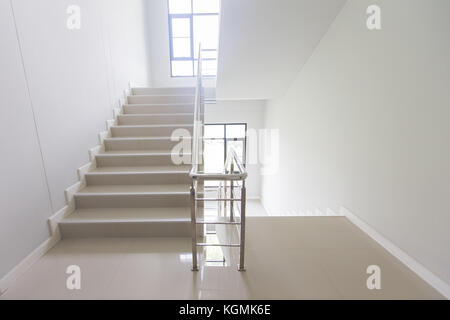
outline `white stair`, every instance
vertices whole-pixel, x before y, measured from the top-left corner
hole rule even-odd
[[[139,137],[135,138],[131,137],[126,138],[122,137],[120,138],[106,138],[104,141],[106,151],[120,151],[143,150],[170,150],[178,144],[181,142],[179,141],[173,140],[172,142],[171,137]],[[191,137],[185,137],[186,142],[190,141]]]
[[[191,166],[187,163],[177,166],[172,159],[172,148],[180,142],[171,140],[172,133],[179,128],[192,133],[195,88],[135,88],[123,108],[123,114],[118,115],[116,124],[110,128],[110,135],[104,139],[103,151],[96,154],[94,166],[85,175],[85,187],[74,195],[75,211],[59,223],[60,230],[63,237],[171,237],[176,236],[185,237],[190,235],[190,199],[189,188],[190,182],[189,173]]]
[[[195,95],[194,94],[190,95],[138,95],[128,96],[128,104],[163,104],[186,103],[194,103]]]
[[[171,150],[151,151],[144,151],[139,150],[135,151],[106,151],[96,155],[96,162],[98,167],[125,166],[164,166],[173,165],[172,156]]]
[[[189,114],[189,113],[193,114],[194,112],[193,105],[191,104],[178,103],[176,104],[128,104],[124,105],[124,111],[128,114],[142,114],[169,113],[185,113]]]
[[[169,124],[167,125],[136,125],[128,126],[124,125],[111,127],[112,137],[148,137],[165,136],[169,136],[177,129],[184,129],[192,135],[193,129],[193,124],[185,124],[173,125]]]
[[[60,231],[66,238],[75,237],[85,237],[89,238],[94,237],[184,237],[190,235],[190,209],[187,207],[165,207],[161,208],[128,208],[124,209],[120,208],[108,209],[78,209],[67,218],[60,223]]]
[[[149,167],[107,167],[97,168],[91,171],[86,174],[86,182],[88,186],[95,185],[152,185],[157,184],[161,185],[166,184],[190,184],[190,178],[189,176],[190,166],[151,166]]]
[[[180,124],[193,123],[194,113],[160,113],[158,114],[124,114],[118,116],[118,121],[119,125],[145,125],[168,124]]]
[[[195,87],[180,87],[176,88],[134,88],[132,89],[133,95],[195,95]]]

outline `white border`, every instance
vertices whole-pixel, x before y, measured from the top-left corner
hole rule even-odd
[[[85,178],[85,174],[91,169],[96,167],[95,155],[104,150],[104,139],[111,136],[111,126],[118,123],[117,122],[118,115],[123,114],[123,105],[127,100],[127,96],[131,94],[131,88],[124,90],[124,98],[119,99],[119,103],[118,108],[113,108],[113,119],[106,121],[107,130],[98,134],[99,145],[89,150],[89,158],[91,162],[78,169],[78,175],[79,181],[65,190],[66,206],[48,218],[48,224],[50,235],[51,236],[28,255],[17,265],[2,278],[0,280],[0,296],[6,292],[13,282],[21,276],[48,251],[61,240],[61,235],[59,231],[58,223],[73,212],[75,208],[74,194],[84,187],[86,185]]]
[[[450,285],[438,277],[433,273],[386,238],[379,233],[365,222],[357,216],[344,207],[340,207],[340,213],[344,216],[384,248],[425,281],[444,296],[448,299],[450,299]]]

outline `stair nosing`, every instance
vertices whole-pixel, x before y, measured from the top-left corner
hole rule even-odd
[[[94,224],[117,223],[138,223],[147,222],[156,223],[177,222],[190,223],[190,218],[175,218],[159,219],[155,219],[150,218],[146,219],[126,219],[122,220],[118,219],[108,219],[100,220],[102,219],[94,220],[85,219],[75,220],[63,220],[58,223],[62,224]]]
[[[159,153],[157,152],[147,153],[137,152],[135,153],[100,153],[96,155],[96,157],[101,156],[105,156],[109,157],[116,156],[170,156],[174,153],[167,152],[163,152]],[[191,153],[184,153],[184,155],[191,155]],[[119,151],[118,151],[116,152],[121,152]]]
[[[141,107],[139,106],[146,107],[150,107],[169,106],[192,106],[196,103],[192,102],[188,102],[184,103],[145,103],[137,104],[127,103],[122,105],[125,107]]]
[[[124,171],[116,172],[118,171],[104,172],[87,172],[86,175],[89,176],[93,176],[112,175],[135,175],[150,174],[154,174],[158,175],[167,174],[171,175],[172,174],[187,174],[191,171],[187,170],[185,171]]]
[[[76,197],[101,196],[124,196],[149,195],[188,195],[191,193],[188,191],[181,191],[163,192],[159,191],[149,192],[135,192],[132,191],[128,192],[95,192],[90,193],[82,192],[78,192],[73,195]]]
[[[192,116],[195,114],[193,113],[155,113],[147,114],[143,113],[145,114],[120,114],[119,117],[139,117],[146,116],[150,117],[169,116]]]
[[[172,141],[172,137],[168,136],[157,136],[153,137],[110,137],[103,139],[106,141],[121,141],[119,140],[127,141],[140,140],[157,141],[161,141],[168,140]],[[191,139],[191,137],[186,137],[186,139]],[[172,142],[180,142],[176,140],[175,140]]]
[[[195,97],[195,94],[191,94],[185,95],[187,94],[175,95],[135,95],[133,94],[128,96],[129,97]]]
[[[170,124],[164,125],[166,124],[162,124],[158,125],[115,125],[110,127],[113,128],[161,128],[180,127],[192,127],[195,125],[191,124]]]

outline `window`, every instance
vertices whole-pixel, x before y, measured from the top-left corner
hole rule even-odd
[[[197,71],[199,52],[199,44],[202,43],[202,55],[203,61],[202,70],[204,76],[216,76],[217,70],[218,39],[219,35],[219,12],[220,0],[168,0],[169,16],[169,31],[171,74],[172,77],[192,77],[196,75]]]
[[[222,173],[228,152],[233,147],[244,166],[245,165],[246,159],[246,138],[247,124],[243,123],[239,123],[237,124],[205,124],[204,131],[204,164],[206,172],[221,172]]]

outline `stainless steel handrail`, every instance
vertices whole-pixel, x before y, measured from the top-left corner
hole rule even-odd
[[[246,188],[245,181],[248,175],[246,169],[233,148],[228,152],[223,172],[217,173],[203,172],[203,130],[204,108],[204,91],[202,81],[202,50],[200,44],[199,49],[199,54],[196,86],[193,135],[192,144],[192,168],[190,172],[190,176],[192,180],[190,191],[191,203],[192,256],[192,271],[198,271],[197,252],[197,247],[213,246],[232,247],[240,247],[240,252],[239,271],[245,271],[245,238],[246,216]],[[197,242],[197,225],[203,225],[206,224],[219,224],[240,225],[240,240],[239,244],[206,244]],[[229,221],[197,221],[197,203],[207,201],[215,201],[219,202],[219,215],[222,215],[222,202],[224,205],[224,212],[225,216],[229,206]],[[212,181],[210,180],[220,181],[217,199],[202,198],[197,195],[198,189],[202,188],[203,181]],[[234,215],[234,204],[239,201],[241,205],[240,212],[240,221],[236,223]],[[241,192],[240,198],[234,198],[234,190],[238,180],[241,184],[240,188]],[[230,188],[230,196],[227,197],[228,188]],[[222,198],[222,190],[224,190],[224,195]]]

